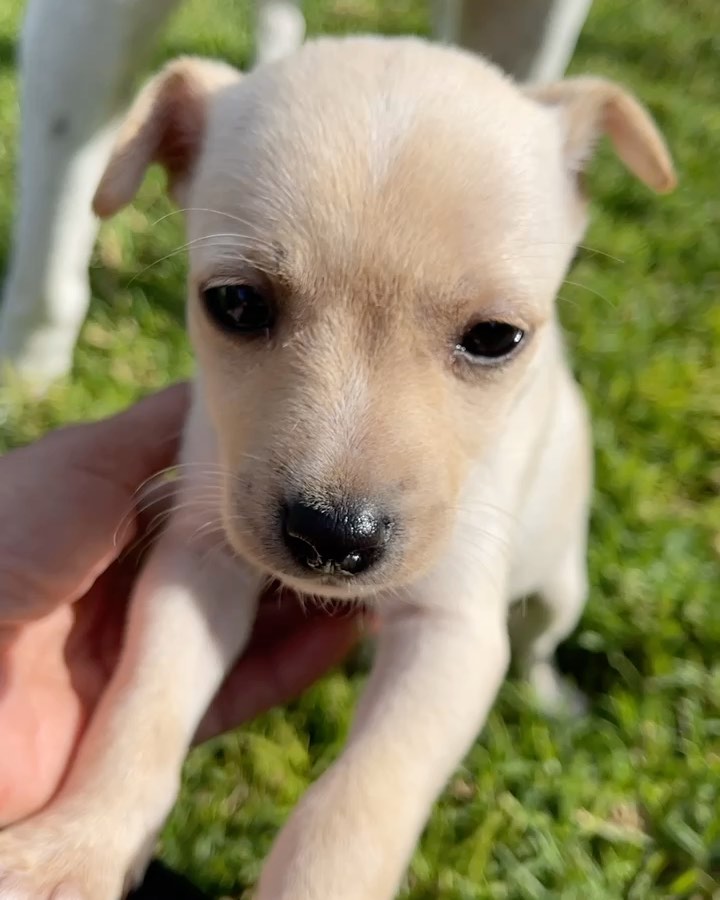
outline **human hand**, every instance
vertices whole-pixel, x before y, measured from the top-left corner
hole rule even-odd
[[[114,670],[119,653],[128,601],[138,570],[138,556],[129,549],[144,543],[146,525],[135,506],[138,488],[175,459],[187,403],[187,388],[178,386],[151,397],[111,420],[63,429],[0,459],[0,825],[22,818],[43,806],[57,790],[85,727]],[[334,617],[316,610],[304,611],[288,592],[282,597],[262,598],[255,630],[246,654],[227,678],[198,732],[198,740],[209,738],[295,696],[345,656],[358,637],[357,616]]]

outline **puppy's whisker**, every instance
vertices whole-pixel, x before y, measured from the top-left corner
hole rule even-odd
[[[613,255],[599,248],[584,244],[576,244],[572,241],[563,241],[559,240],[553,241],[536,241],[526,242],[520,241],[514,242],[511,240],[508,245],[512,246],[515,242],[517,246],[528,247],[554,247],[563,246],[574,247],[587,253],[604,257],[620,264],[625,264],[626,260]]]
[[[125,558],[129,555],[138,551],[140,544],[145,548],[151,544],[164,526],[175,513],[176,508],[164,509],[157,513],[147,525],[141,534],[124,549],[121,558]],[[207,511],[207,505],[203,503],[202,510]]]
[[[450,506],[450,510],[461,513],[465,512],[473,514],[485,511],[492,514],[501,516],[512,522],[519,522],[518,515],[505,507],[482,499],[467,501],[465,500],[461,503]]]
[[[195,499],[210,498],[214,499],[221,498],[225,495],[225,484],[208,481],[201,482],[193,481],[188,484],[181,486],[177,490],[147,495],[134,508],[135,514],[141,514],[159,503],[167,503],[171,508],[177,503]]]
[[[156,481],[167,481],[168,484],[174,484],[182,477],[181,473],[183,469],[194,467],[210,471],[217,470],[230,475],[225,468],[217,464],[210,464],[198,462],[196,463],[175,463],[160,470],[144,480],[133,493],[133,497],[143,493],[147,487]],[[171,478],[167,476],[175,476]]]
[[[180,254],[185,253],[196,245],[202,246],[204,242],[210,241],[214,238],[225,237],[222,235],[204,235],[175,248],[152,262],[133,275],[128,283],[128,287],[132,286],[136,280],[144,275],[154,267]],[[209,246],[244,248],[249,250],[258,249],[258,245],[248,242],[242,242],[239,237],[234,236],[238,239],[231,241],[219,241]],[[232,257],[233,261],[238,261],[252,264],[254,268],[263,270],[262,266],[257,260],[238,255],[237,257]]]
[[[489,533],[477,534],[474,542],[471,535],[458,539],[458,544],[463,547],[469,558],[479,561],[497,560],[502,561],[507,559],[512,549],[511,543],[495,535]]]
[[[194,541],[202,539],[202,538],[217,534],[222,530],[224,533],[224,527],[221,521],[215,518],[207,521],[194,530],[191,536],[191,540]]]
[[[131,287],[136,280],[140,278],[156,266],[177,256],[186,253],[186,247],[181,247],[175,249],[156,259],[135,273],[129,281],[126,287]],[[238,256],[238,261],[250,263],[249,257],[242,257]],[[260,268],[256,265],[253,260],[253,267]]]
[[[581,304],[575,300],[560,294],[558,294],[556,298],[557,301],[567,305],[573,306],[575,308],[581,308]]]
[[[131,504],[123,515],[113,534],[113,546],[116,547],[120,544],[124,543],[122,536],[123,532],[130,528],[138,518],[154,506],[167,502],[171,499],[173,492],[162,493],[157,496],[151,495],[144,499],[139,504]],[[151,484],[154,479],[159,477],[154,476],[144,482],[145,487]],[[138,496],[143,490],[143,485],[134,492],[134,496]],[[169,487],[174,483],[171,481],[163,482]],[[222,497],[222,492],[219,490],[219,496]]]
[[[154,480],[169,476],[177,477],[186,470],[191,469],[194,471],[200,469],[210,471],[218,471],[224,473],[230,474],[230,472],[226,467],[216,463],[198,462],[177,462],[162,469],[150,476],[143,482],[138,490],[143,490],[141,489]]]
[[[253,531],[248,527],[242,528],[238,528],[236,523],[239,521],[245,521],[239,515],[228,516],[227,519],[217,516],[197,528],[194,533],[194,536],[202,535],[209,527],[215,528],[219,526],[226,532],[226,526],[232,523],[234,533],[241,537],[253,535]]]
[[[113,534],[112,541],[112,545],[115,549],[120,545],[124,545],[126,542],[124,536],[131,527],[135,520],[137,513],[135,508],[131,507],[124,513]]]
[[[206,212],[230,219],[244,226],[255,227],[256,223],[242,217],[215,208],[203,207],[183,207],[171,211],[162,216],[153,223],[153,226],[157,225],[164,221],[177,215],[192,212]]]
[[[183,244],[176,247],[175,250],[186,250],[191,249],[196,246],[202,246],[206,244],[213,246],[234,246],[244,248],[251,250],[260,250],[267,253],[273,253],[275,248],[273,247],[272,243],[256,238],[251,235],[245,235],[230,232],[226,233],[213,233],[199,236]]]
[[[187,512],[194,509],[198,510],[198,514],[209,512],[211,508],[218,504],[210,504],[204,501],[197,501],[180,504],[168,510],[162,510],[156,514],[146,529],[149,532],[156,528],[158,521],[166,521],[175,516],[183,512]]]
[[[617,309],[618,307],[617,303],[601,293],[585,284],[571,280],[564,279],[562,283],[568,285],[577,287],[585,290],[597,297],[607,304],[613,309]]]
[[[225,497],[224,492],[218,491],[213,492],[208,492],[194,496],[182,496],[174,500],[160,511],[174,516],[185,511],[196,509],[196,510],[211,509],[216,510],[222,503]]]
[[[260,594],[270,589],[276,581],[273,575],[267,573],[263,574],[260,589]],[[279,593],[275,598],[275,602],[279,605],[280,601]]]
[[[118,561],[125,561],[130,558],[135,557],[141,560],[153,543],[159,532],[162,524],[169,517],[167,513],[162,513],[157,517],[161,519],[160,525],[147,529],[136,537],[122,552],[118,558]]]
[[[136,516],[140,516],[159,504],[171,501],[172,495],[162,495],[149,497],[135,508],[134,512]],[[192,501],[199,502],[202,500],[219,500],[223,499],[225,492],[220,486],[216,486],[211,493],[205,486],[202,498],[193,498],[188,496],[184,501],[177,501],[188,503]],[[170,506],[170,510],[173,511],[178,508],[174,500]]]
[[[236,276],[238,267],[249,267],[272,278],[276,273],[274,267],[262,263],[255,258],[243,254],[226,252],[214,254],[213,261],[218,264],[222,264],[221,269],[220,276],[232,277]],[[221,271],[224,267],[225,272]]]
[[[207,548],[200,558],[200,565],[202,569],[207,565],[211,558],[215,556],[222,551],[234,555],[232,549],[226,540],[224,535],[213,545]]]

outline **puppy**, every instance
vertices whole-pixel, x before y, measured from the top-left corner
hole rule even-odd
[[[295,56],[245,76],[220,63],[185,58],[168,66],[141,93],[122,130],[95,198],[96,212],[107,217],[132,200],[151,162],[166,167],[171,192],[186,213],[190,258],[187,313],[199,370],[182,453],[185,470],[177,511],[145,567],[133,598],[123,658],[58,796],[38,815],[0,834],[0,900],[116,900],[140,874],[176,795],[182,760],[203,712],[249,634],[261,585],[269,575],[303,593],[374,604],[382,620],[377,657],[344,753],[302,800],[271,851],[257,889],[258,900],[385,900],[394,896],[433,801],[481,729],[509,665],[508,611],[513,600],[537,592],[537,612],[519,618],[518,648],[523,669],[548,705],[562,702],[562,690],[552,664],[554,648],[576,625],[586,598],[585,554],[591,474],[589,435],[584,406],[565,360],[554,300],[587,221],[581,171],[604,132],[629,170],[657,192],[675,184],[670,155],[646,111],[618,85],[587,77],[523,91],[479,58],[416,40],[360,38],[311,42]]]
[[[74,347],[90,301],[87,270],[96,232],[96,220],[91,213],[91,200],[109,156],[118,117],[124,113],[129,91],[169,15],[179,6],[180,0],[28,0],[21,45],[22,138],[19,154],[18,211],[13,233],[13,246],[0,315],[0,379],[7,364],[39,391],[70,370]],[[590,0],[512,0],[431,0],[435,37],[487,54],[517,77],[538,80],[562,77],[590,5]],[[257,60],[271,62],[299,48],[306,30],[299,0],[254,0]]]

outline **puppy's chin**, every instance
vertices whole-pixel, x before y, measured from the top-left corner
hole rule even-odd
[[[383,588],[365,584],[360,584],[355,581],[328,576],[324,578],[311,578],[299,577],[286,573],[274,572],[274,577],[285,586],[295,592],[302,595],[346,602],[362,601],[379,592]]]

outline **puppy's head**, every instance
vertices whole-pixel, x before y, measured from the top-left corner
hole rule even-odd
[[[186,210],[190,253],[189,322],[227,478],[223,513],[229,540],[248,559],[302,590],[348,597],[403,583],[434,562],[450,532],[472,467],[488,458],[518,395],[553,365],[553,299],[585,226],[585,202],[578,179],[597,139],[607,132],[628,169],[657,191],[669,190],[674,178],[668,153],[648,115],[625,91],[605,81],[580,78],[524,93],[484,61],[415,40],[318,40],[287,61],[244,76],[220,64],[188,59],[171,64],[148,85],[130,114],[95,199],[96,211],[107,216],[132,199],[148,164],[159,160],[169,173],[171,191]]]

